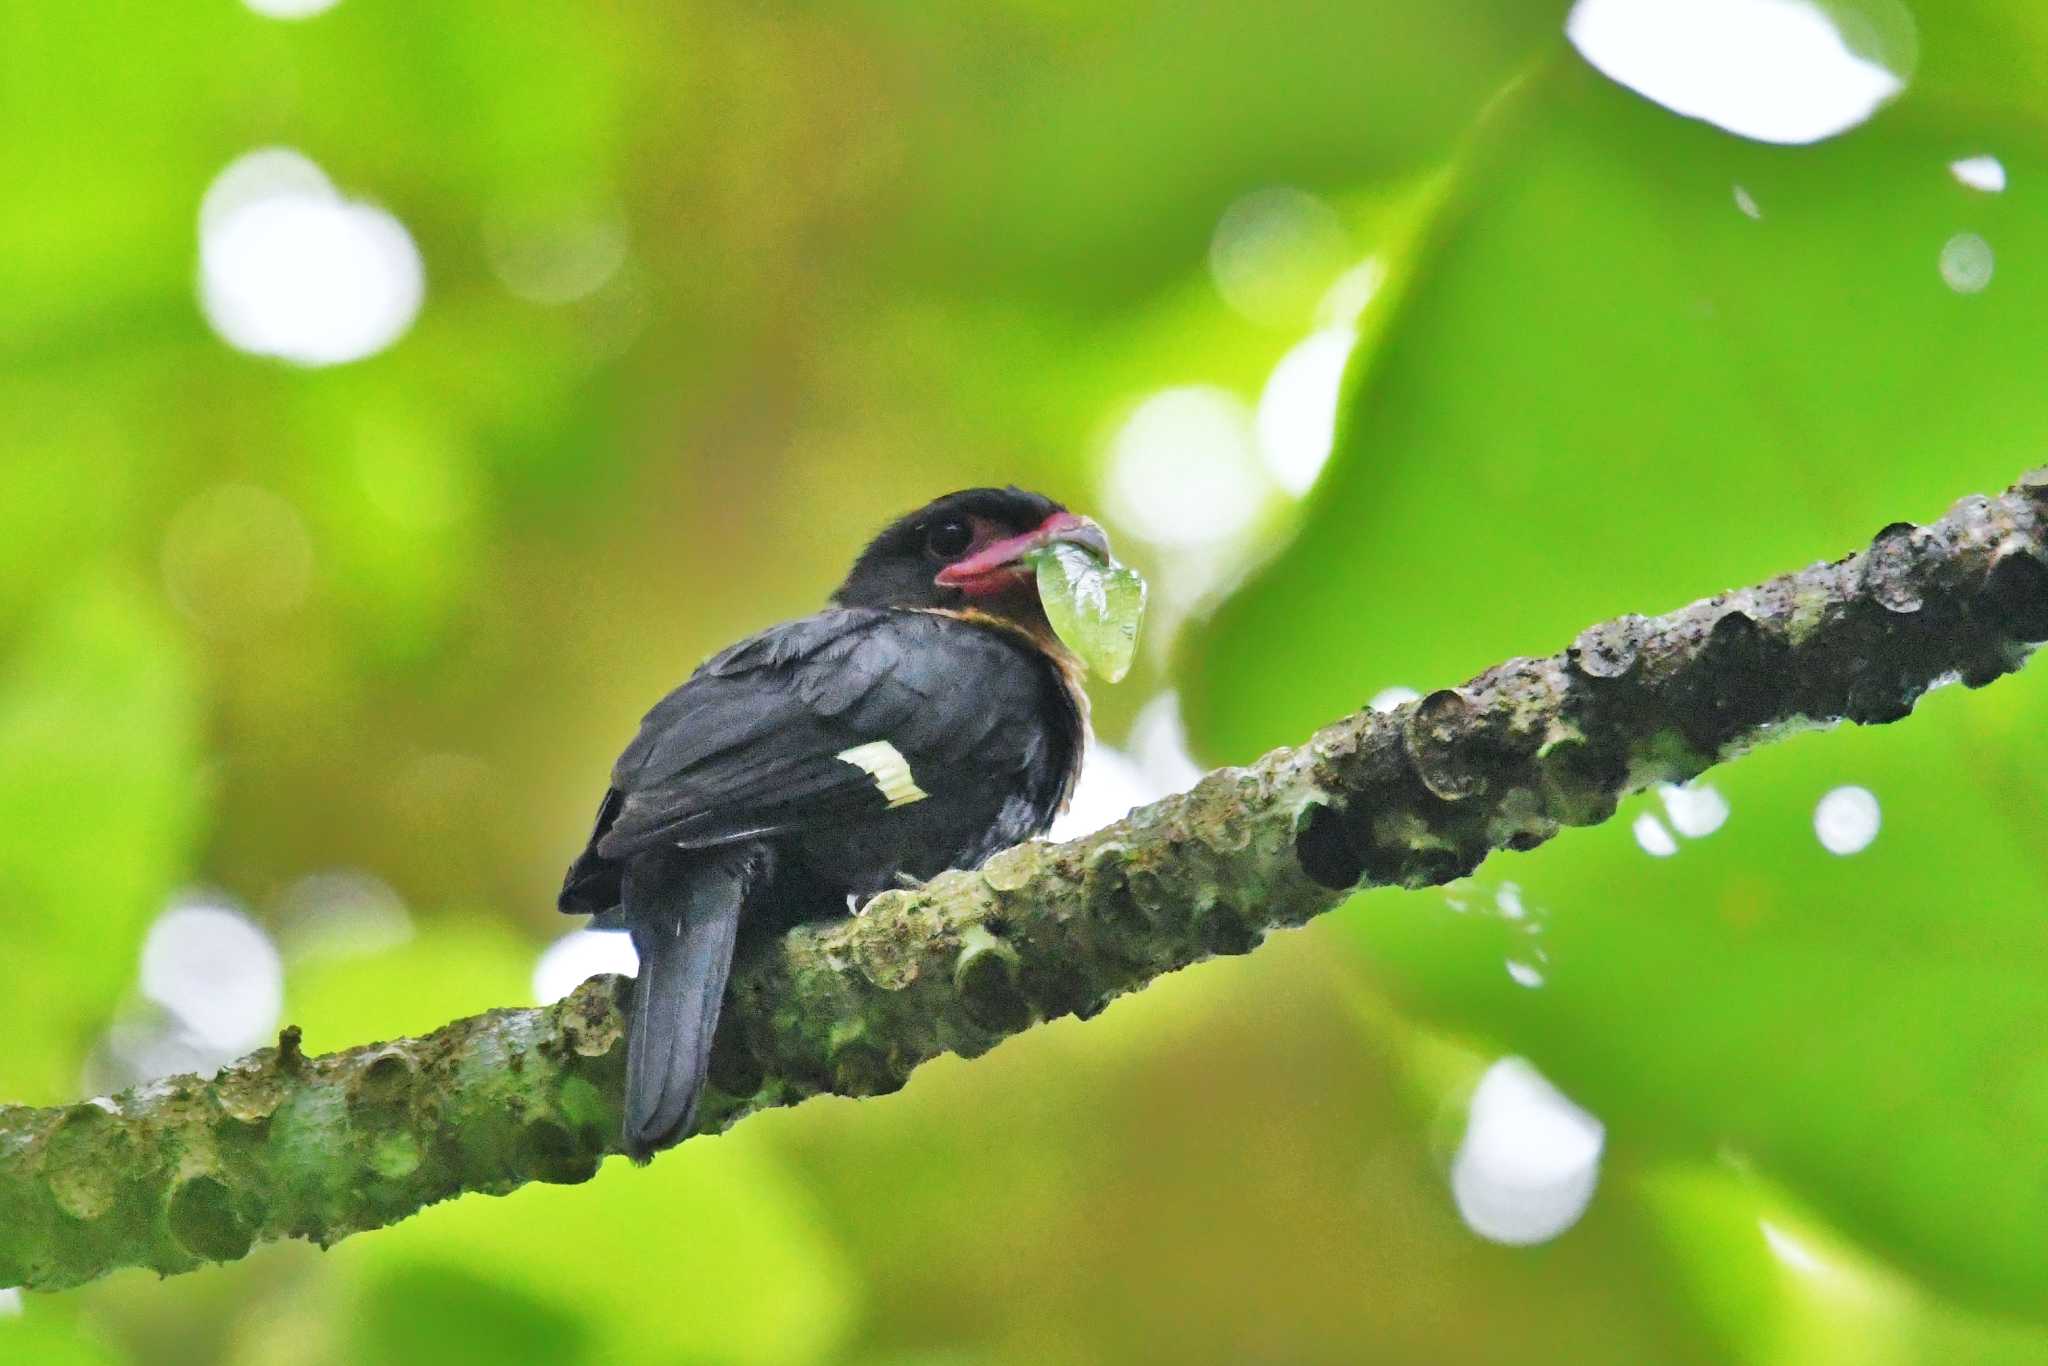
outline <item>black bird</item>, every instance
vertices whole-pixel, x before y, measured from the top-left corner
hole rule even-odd
[[[994,852],[1044,832],[1073,791],[1088,731],[1081,663],[1055,637],[1038,597],[1029,551],[1062,540],[1108,555],[1104,532],[1047,497],[1011,488],[953,492],[887,526],[862,553],[824,611],[770,628],[714,656],[651,710],[615,767],[588,846],[569,869],[558,903],[563,912],[596,914],[628,928],[641,961],[629,1026],[624,1147],[638,1161],[690,1133],[737,939],[839,914],[902,880],[925,880],[949,868],[977,866]]]

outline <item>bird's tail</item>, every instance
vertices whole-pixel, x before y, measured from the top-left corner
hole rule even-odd
[[[687,863],[672,854],[637,859],[626,871],[623,908],[639,958],[628,1041],[623,1145],[635,1162],[687,1136],[693,1123],[734,952],[736,933],[748,880],[744,865],[726,858]]]

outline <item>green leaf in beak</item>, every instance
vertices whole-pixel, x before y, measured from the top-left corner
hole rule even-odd
[[[1128,566],[1098,558],[1082,546],[1057,542],[1031,553],[1041,603],[1056,634],[1089,668],[1113,684],[1126,676],[1134,658],[1139,627],[1143,617],[1147,590],[1144,579]]]

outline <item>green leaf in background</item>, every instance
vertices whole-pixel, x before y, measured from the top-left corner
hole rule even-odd
[[[1058,543],[1032,553],[1039,596],[1055,633],[1090,669],[1115,684],[1127,675],[1135,654],[1146,598],[1146,582],[1135,570],[1114,561],[1102,561],[1081,546]]]
[[[1335,925],[1271,937],[1257,952],[1177,973],[1114,1003],[1095,1021],[1053,1021],[970,1062],[944,1058],[919,1070],[902,1093],[881,1102],[830,1098],[751,1121],[731,1135],[788,1155],[857,1265],[887,1268],[872,1280],[862,1362],[897,1362],[934,1343],[988,1348],[991,1360],[1020,1363],[1225,1362],[1509,1362],[1540,1344],[1544,1360],[1636,1366],[1716,1362],[1657,1255],[1644,1255],[1646,1224],[1630,1202],[1598,1199],[1568,1237],[1539,1250],[1501,1248],[1475,1240],[1443,1193],[1446,1174],[1426,1140],[1437,1094],[1411,1099],[1403,1075],[1414,1029],[1380,1004],[1366,1017]],[[995,1229],[992,1256],[963,1259],[959,1247]]]
[[[192,667],[163,607],[127,576],[111,576],[78,583],[55,595],[0,674],[0,900],[6,907],[7,1046],[0,1050],[0,1097],[41,1104],[76,1099],[81,1056],[136,976],[136,948],[144,928],[188,869],[207,800],[201,773],[199,707]]]
[[[1787,1362],[1926,1363],[1968,1363],[1972,1366],[2032,1366],[2043,1359],[2043,1334],[2036,1323],[1970,1312],[1927,1293],[1924,1287],[1840,1237],[1782,1189],[1722,1162],[1662,1163],[1627,1175],[1627,1196],[1662,1224],[1667,1257],[1708,1326],[1720,1361],[1758,1366]]]
[[[406,942],[367,953],[320,956],[294,963],[287,977],[286,1020],[301,1027],[308,1052],[327,1052],[369,1040],[428,1033],[454,1018],[530,1002],[534,952],[532,943],[498,922],[473,913],[434,918]]]
[[[662,1366],[681,1361],[788,1366],[823,1360],[842,1342],[859,1307],[854,1276],[782,1160],[759,1145],[723,1139],[695,1143],[645,1170],[614,1158],[589,1182],[571,1187],[529,1186],[502,1199],[465,1199],[435,1207],[379,1235],[348,1241],[331,1254],[362,1307],[333,1363],[459,1360],[468,1318],[435,1315],[443,1290],[459,1281],[466,1305],[491,1303],[552,1335],[574,1361],[596,1366]],[[509,1361],[556,1360],[525,1341]]]
[[[1955,496],[2001,486],[2040,458],[2048,395],[2037,374],[2048,299],[2048,168],[2039,127],[2009,116],[1964,115],[1938,91],[1915,91],[1863,129],[1811,148],[1763,147],[1672,116],[1567,59],[1499,111],[1411,292],[1372,352],[1356,357],[1336,454],[1294,543],[1220,611],[1191,648],[1187,703],[1195,740],[1213,757],[1243,759],[1354,708],[1384,685],[1445,686],[1503,657],[1558,648],[1587,623],[1627,611],[1653,611],[1857,546],[1889,520],[1932,517]],[[2048,1201],[2039,1155],[2048,1124],[2048,877],[2038,832],[2048,826],[2048,681],[2038,667],[1990,692],[1931,696],[1906,727],[1804,738],[1709,776],[1734,808],[1725,833],[1658,858],[1671,833],[1632,840],[1626,819],[1481,870],[1548,909],[1542,960],[1511,921],[1420,898],[1375,893],[1346,921],[1369,960],[1414,1011],[1526,1052],[1628,1143],[1739,1155],[1792,1188],[1855,1238],[1952,1294],[2038,1315],[2048,1300]],[[1884,834],[1867,853],[1841,858],[1814,839],[1815,803],[1844,783],[1878,794]],[[2012,188],[1991,195],[1959,183],[1948,163],[1989,151],[2004,161]]]
[[[88,1331],[80,1331],[74,1316],[61,1311],[49,1312],[39,1303],[28,1309],[18,1322],[0,1316],[0,1361],[31,1366],[119,1366],[125,1358]]]

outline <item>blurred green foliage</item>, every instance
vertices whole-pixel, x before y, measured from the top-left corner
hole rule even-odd
[[[92,7],[36,2],[0,9],[0,260],[0,819],[1,1097],[49,1104],[103,1078],[109,1023],[134,1017],[141,936],[181,887],[219,887],[272,929],[286,953],[286,1013],[324,1050],[527,999],[559,873],[639,712],[714,647],[818,602],[866,532],[937,491],[990,480],[1037,485],[1101,514],[1159,591],[1151,641],[1130,681],[1097,694],[1098,730],[1116,744],[1145,700],[1177,688],[1204,762],[1243,761],[1398,684],[1431,689],[1622,611],[1654,611],[1847,549],[2039,462],[2048,398],[2033,374],[2048,310],[2048,19],[2009,0],[1915,6],[1912,83],[1864,127],[1809,148],[1763,147],[1678,117],[1594,74],[1562,40],[1566,4],[1134,6],[1023,0],[956,13],[902,5],[504,7],[355,0],[292,24],[233,5]],[[166,1284],[131,1275],[0,1318],[0,1361],[150,1363],[1400,1361],[2044,1361],[2048,1045],[2045,683],[2039,668],[1982,693],[1944,690],[1899,728],[1798,738],[1714,774],[1728,824],[1652,859],[1629,833],[1655,798],[1442,894],[1371,893],[1319,925],[917,1079],[889,1100],[815,1102],[581,1186],[459,1202],[323,1255],[296,1245]],[[400,342],[360,363],[305,370],[232,351],[194,300],[199,200],[223,166],[259,146],[292,146],[407,225],[427,266],[426,305]],[[1340,274],[1374,261],[1331,462],[1303,503],[1255,481],[1243,535],[1197,552],[1118,523],[1111,434],[1146,394],[1201,384],[1253,401]],[[1608,1126],[1599,1187],[1584,1219],[1539,1248],[1488,1245],[1460,1222],[1446,1177],[1476,1077],[1503,1053],[1524,1054]],[[1219,218],[1245,194],[1279,184],[1335,206],[1318,248],[1255,317],[1228,304],[1206,260]],[[507,279],[595,223],[626,243],[616,274],[570,302],[523,299]],[[1844,782],[1879,794],[1883,833],[1848,859],[1814,842],[1814,802]],[[324,939],[307,908],[337,870],[406,914]],[[1982,293],[1943,284],[1942,244],[1971,232],[1997,253]],[[1887,51],[1901,7],[1849,1],[1827,9]],[[1958,185],[1944,163],[1992,152],[2008,170],[2000,195]],[[1510,879],[1528,914],[1493,912]]]

